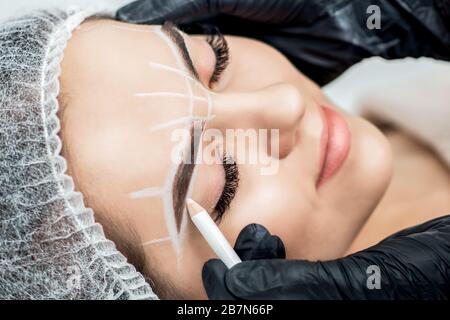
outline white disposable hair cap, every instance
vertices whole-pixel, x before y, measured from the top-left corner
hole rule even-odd
[[[101,225],[95,222],[92,210],[85,207],[82,195],[74,190],[73,179],[66,174],[66,160],[60,156],[61,141],[58,135],[60,124],[57,114],[58,106],[60,63],[68,40],[72,32],[91,12],[71,11],[37,11],[29,15],[0,24],[0,299],[157,299],[150,286],[139,273],[104,235]]]

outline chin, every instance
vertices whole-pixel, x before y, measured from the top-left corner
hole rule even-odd
[[[364,119],[359,117],[354,117],[350,123],[353,136],[349,164],[350,172],[347,172],[349,180],[354,186],[348,186],[349,190],[353,190],[352,199],[348,199],[347,209],[356,213],[354,223],[362,227],[377,206],[387,189],[392,177],[393,165],[392,150],[389,142],[382,132],[376,126]]]

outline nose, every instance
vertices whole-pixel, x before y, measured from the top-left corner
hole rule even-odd
[[[305,102],[299,90],[294,85],[283,83],[273,85],[256,91],[227,93],[221,93],[213,95],[213,108],[212,112],[214,117],[210,124],[212,127],[220,129],[266,129],[277,129],[279,134],[279,157],[282,158],[287,156],[290,152],[297,139],[299,123],[305,112]]]

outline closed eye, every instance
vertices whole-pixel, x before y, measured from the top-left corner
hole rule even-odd
[[[221,75],[226,69],[229,64],[230,58],[230,53],[227,41],[217,28],[207,37],[207,42],[211,47],[215,56],[215,60],[214,70],[209,80],[208,86],[211,87],[220,80]],[[178,49],[185,65],[192,77],[201,82],[198,71],[196,68],[190,55],[184,38],[172,22],[165,22],[162,27],[162,31],[172,40]]]

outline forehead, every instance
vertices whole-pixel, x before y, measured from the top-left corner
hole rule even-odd
[[[205,91],[196,81],[181,75],[180,57],[167,38],[162,37],[159,28],[155,26],[139,26],[104,20],[96,20],[84,23],[74,33],[65,51],[61,77],[61,93],[66,99],[66,130],[71,152],[76,155],[81,170],[89,170],[89,179],[95,179],[95,187],[103,194],[108,193],[108,198],[117,202],[119,206],[132,206],[135,213],[140,210],[139,201],[130,201],[129,195],[134,192],[151,187],[161,187],[168,182],[168,176],[173,169],[172,152],[179,141],[173,139],[173,130],[190,127],[191,123],[187,123],[182,120],[204,112],[207,99]],[[162,210],[165,205],[161,203],[161,199],[142,199],[149,202],[151,208]],[[166,231],[156,235],[149,235],[149,238],[167,235]],[[199,99],[190,99],[195,96]]]
[[[169,71],[179,69],[178,53],[171,48],[167,41],[155,32],[158,28],[154,26],[137,26],[106,20],[93,20],[82,25],[75,32],[66,50],[63,63],[62,94],[67,96],[71,114],[75,114],[83,122],[76,125],[91,139],[97,137],[98,153],[104,148],[110,149],[113,140],[121,149],[119,160],[127,159],[129,167],[148,170],[148,165],[143,164],[144,159],[149,159],[150,153],[152,161],[159,163],[158,173],[166,172],[170,164],[170,151],[176,141],[172,141],[171,136],[175,128],[185,127],[185,122],[176,125],[177,121],[195,114],[205,102],[197,100],[191,102],[190,95],[204,98],[205,94],[200,87],[177,72]],[[154,175],[155,183],[162,183],[164,174]]]

